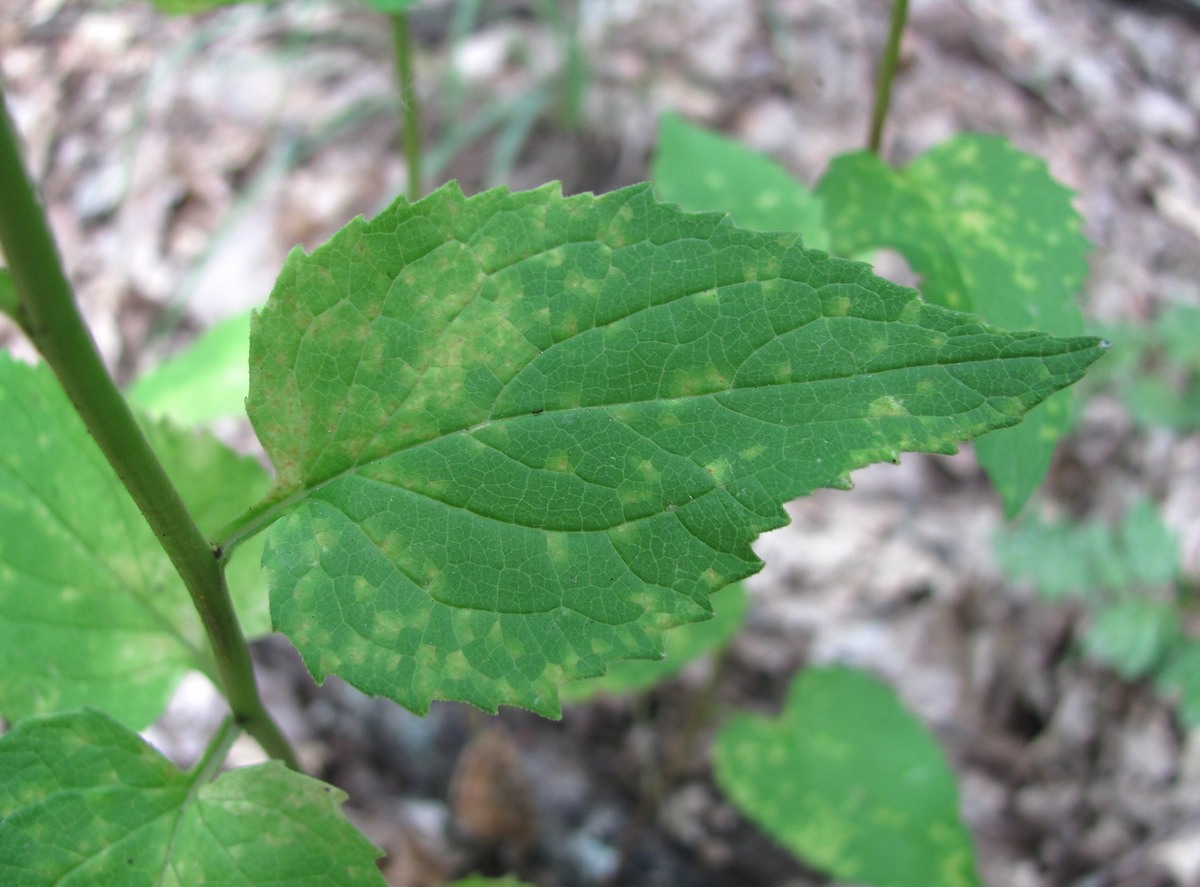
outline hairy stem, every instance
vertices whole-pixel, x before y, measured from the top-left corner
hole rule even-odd
[[[876,91],[867,146],[870,151],[878,155],[881,149],[882,134],[890,103],[892,84],[898,64],[900,45],[908,13],[908,0],[893,0],[890,27],[888,38],[881,61],[877,79]]]
[[[407,196],[410,202],[418,200],[423,195],[421,163],[420,107],[414,86],[412,55],[412,43],[407,13],[399,12],[390,15],[399,99],[403,116],[403,143],[407,172]]]
[[[188,589],[212,645],[223,687],[236,721],[255,737],[268,753],[295,768],[295,755],[261,702],[256,686],[248,646],[235,614],[222,569],[215,552],[202,535],[116,387],[77,308],[42,207],[23,165],[18,138],[0,89],[0,242],[17,296],[16,320],[56,375],[90,433],[141,511]]]

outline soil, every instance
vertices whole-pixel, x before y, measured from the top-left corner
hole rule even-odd
[[[647,696],[573,706],[558,723],[508,709],[495,719],[449,703],[420,718],[333,680],[316,687],[285,640],[271,637],[255,646],[269,703],[300,749],[307,771],[348,791],[347,814],[389,854],[383,869],[392,885],[436,885],[471,871],[512,872],[534,885],[810,885],[827,884],[741,817],[712,782],[707,756],[713,726],[733,710],[777,712],[790,678],[808,663],[851,662],[884,677],[935,731],[955,767],[984,882],[992,887],[1147,887],[1200,884],[1200,730],[1184,731],[1168,702],[1078,655],[1086,613],[1072,604],[1049,605],[1001,576],[990,549],[1001,509],[968,450],[953,458],[912,457],[857,473],[854,492],[825,491],[791,505],[792,525],[759,540],[766,569],[753,580],[749,620],[720,662],[700,661]],[[127,381],[218,319],[263,300],[288,249],[319,244],[354,214],[375,212],[403,188],[387,31],[363,6],[306,0],[167,19],[142,3],[6,0],[0,20],[0,58],[10,100],[87,317],[115,374]],[[580,31],[588,66],[575,127],[561,100],[562,43],[539,3],[508,0],[486,6],[470,33],[455,36],[454,5],[428,1],[413,15],[430,180],[459,179],[468,192],[502,182],[517,189],[560,178],[567,191],[603,191],[647,178],[657,115],[671,109],[771,154],[805,181],[816,181],[831,156],[863,144],[889,5],[878,0],[597,0],[583,3]],[[1170,303],[1200,304],[1200,20],[1195,4],[1072,0],[914,0],[888,130],[886,157],[901,164],[957,131],[992,131],[1047,159],[1054,174],[1074,189],[1094,250],[1083,305],[1093,320],[1149,319]],[[1200,438],[1137,430],[1118,402],[1100,394],[1090,401],[1077,434],[1063,444],[1038,504],[1049,513],[1113,517],[1138,495],[1152,497],[1177,535],[1186,577],[1200,578]],[[186,680],[169,712],[147,735],[186,765],[221,712],[211,688],[200,678]],[[682,727],[714,690],[708,725],[689,743]],[[217,429],[243,450],[255,447],[246,425]],[[5,328],[0,343],[24,356],[30,347]],[[248,743],[234,749],[239,762],[259,754]]]

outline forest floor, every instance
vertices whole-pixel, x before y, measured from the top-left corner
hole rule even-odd
[[[1050,604],[1001,575],[992,547],[1002,510],[968,448],[955,457],[914,456],[856,473],[854,491],[824,491],[789,506],[793,523],[758,542],[766,567],[752,582],[748,621],[719,662],[702,660],[646,696],[570,707],[558,723],[508,709],[495,719],[446,703],[421,719],[332,680],[317,688],[282,638],[256,645],[270,704],[300,748],[307,770],[346,789],[350,817],[390,855],[384,868],[392,885],[434,885],[472,870],[511,871],[535,885],[811,885],[828,883],[744,821],[713,783],[707,756],[713,726],[731,711],[777,712],[791,677],[809,663],[843,662],[868,668],[891,684],[938,736],[959,776],[963,813],[975,839],[983,881],[991,887],[1158,887],[1200,885],[1200,730],[1183,730],[1171,704],[1078,653],[1088,611],[1073,602]],[[305,0],[168,19],[144,3],[7,0],[0,21],[0,63],[63,252],[102,351],[121,380],[129,380],[217,320],[263,301],[289,248],[319,244],[354,214],[376,212],[403,189],[387,28],[362,5]],[[658,116],[670,109],[767,153],[811,184],[834,155],[863,146],[889,5],[879,0],[619,0],[585,2],[580,31],[585,60],[579,103],[563,102],[563,42],[545,3],[489,2],[469,34],[453,35],[453,4],[428,2],[413,16],[430,181],[457,178],[468,193],[501,182],[520,189],[558,178],[567,192],[607,190],[648,178]],[[1082,304],[1092,322],[1148,322],[1173,302],[1200,307],[1200,23],[1154,4],[1100,0],[914,0],[886,140],[886,158],[900,165],[958,131],[993,131],[1047,160],[1053,174],[1073,189],[1094,250]],[[1185,587],[1200,580],[1200,436],[1138,425],[1113,395],[1094,390],[1033,508],[1050,515],[1114,519],[1140,497],[1152,500],[1177,537]],[[220,710],[202,679],[188,680],[153,737],[183,762]],[[650,789],[710,685],[716,689],[712,714],[669,784]],[[248,424],[224,423],[218,432],[247,451],[255,447]],[[0,330],[0,343],[25,356],[31,350],[10,331]]]

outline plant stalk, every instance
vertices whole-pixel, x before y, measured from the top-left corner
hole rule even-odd
[[[194,788],[201,787],[215,778],[241,730],[233,718],[228,717],[223,720],[215,734],[211,738],[201,758],[190,771],[194,779]]]
[[[878,72],[875,97],[867,146],[868,150],[879,156],[881,149],[883,128],[889,109],[893,81],[898,64],[901,40],[906,23],[908,11],[908,0],[893,0],[889,34]]]
[[[403,146],[407,172],[407,197],[410,202],[414,202],[423,196],[421,161],[422,149],[420,127],[420,108],[414,84],[412,56],[412,43],[407,12],[398,12],[390,15],[399,100],[403,117]]]
[[[24,167],[17,134],[0,87],[0,242],[17,296],[16,320],[52,369],[91,434],[149,524],[188,589],[213,647],[223,688],[236,721],[260,742],[267,753],[296,769],[296,757],[259,697],[247,643],[237,618],[216,553],[202,535],[116,387],[79,312],[36,191]]]
[[[538,6],[541,16],[551,24],[563,54],[563,66],[559,88],[559,118],[561,126],[569,133],[577,133],[581,128],[583,116],[582,108],[587,81],[587,63],[582,48],[580,32],[580,12],[578,3],[565,3],[560,0],[540,0]]]

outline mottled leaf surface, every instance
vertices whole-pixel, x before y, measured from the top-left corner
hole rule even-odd
[[[955,777],[934,738],[887,687],[856,669],[834,667],[805,670],[793,681],[783,713],[776,719],[742,715],[721,728],[713,750],[716,782],[742,812],[800,858],[842,881],[885,887],[968,887],[979,884],[969,834],[959,819]]]
[[[1081,314],[1074,300],[1087,273],[1088,244],[1081,231],[1081,219],[1071,204],[1071,191],[1055,181],[1041,159],[1021,152],[999,137],[962,134],[930,150],[902,170],[892,170],[871,153],[861,152],[837,157],[816,190],[825,203],[825,219],[835,252],[848,255],[883,246],[899,250],[922,279],[921,290],[929,301],[954,309],[980,313],[997,325],[1010,330],[1037,329],[1061,335],[1077,335],[1082,329]],[[1070,397],[1064,393],[1033,411],[1021,425],[988,435],[975,443],[980,460],[1004,501],[1006,515],[1014,516],[1043,478],[1058,439],[1070,423]]]
[[[246,311],[217,323],[183,351],[139,377],[127,390],[128,399],[145,414],[155,418],[165,418],[181,426],[193,426],[219,418],[244,414],[248,385],[248,364],[250,312]]]
[[[215,673],[198,618],[187,593],[158,542],[82,424],[48,368],[26,366],[0,354],[0,582],[0,715],[10,720],[93,704],[138,730],[152,721],[161,711],[176,683],[189,667]],[[211,437],[154,425],[147,430],[167,469],[202,527],[211,531],[264,494],[270,480],[254,460],[236,457]],[[229,581],[247,633],[263,633],[269,628],[264,581],[250,549],[231,562]]]
[[[725,646],[743,623],[749,600],[743,584],[736,583],[712,595],[713,619],[687,624],[670,630],[664,639],[665,657],[659,660],[639,659],[612,663],[604,675],[565,683],[559,688],[562,702],[572,703],[585,701],[599,695],[616,695],[633,693],[649,689],[675,675],[694,659]]]
[[[675,114],[666,114],[660,121],[657,150],[652,171],[656,192],[663,201],[676,203],[686,210],[728,212],[739,226],[761,231],[787,231],[800,233],[807,247],[828,250],[829,244],[823,221],[821,200],[779,164],[733,140],[687,122]]]
[[[346,795],[335,788],[289,770],[277,762],[231,771],[208,783],[196,771],[182,772],[136,735],[99,712],[89,711],[26,721],[0,739],[0,882],[9,887],[193,887],[208,884],[230,887],[383,887],[374,861],[379,852],[347,822],[339,809]]]
[[[613,660],[659,657],[663,629],[710,615],[709,595],[761,567],[749,543],[787,519],[780,503],[824,485],[845,486],[850,470],[908,449],[951,452],[954,441],[1018,421],[1024,410],[1078,377],[1101,352],[1095,340],[1001,333],[973,318],[928,305],[915,293],[874,277],[866,266],[800,248],[800,236],[746,232],[717,214],[691,215],[655,202],[647,186],[563,199],[555,185],[520,194],[497,190],[466,199],[453,183],[414,205],[400,201],[371,221],[355,220],[312,256],[293,251],[252,333],[250,416],[279,473],[260,519],[273,520],[265,552],[274,624],[291,638],[318,679],[335,672],[359,688],[424,712],[433,697],[468,701],[491,711],[503,702],[557,715],[557,684],[566,678],[595,676]]]

